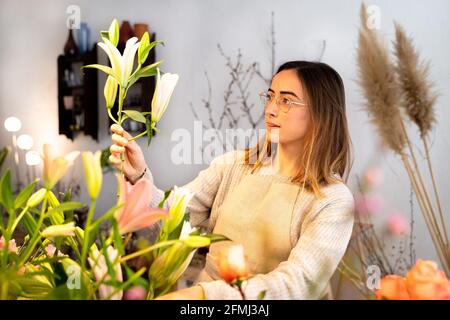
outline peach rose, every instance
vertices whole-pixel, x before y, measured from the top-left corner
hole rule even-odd
[[[219,251],[219,259],[218,263],[219,273],[222,279],[228,283],[232,283],[238,279],[243,280],[249,276],[249,268],[247,263],[247,259],[244,253],[244,247],[241,245],[234,245],[224,248]]]
[[[450,282],[446,277],[444,272],[438,269],[437,264],[432,261],[427,261],[419,259],[416,264],[407,274],[406,280],[408,289],[411,299],[418,300],[445,300],[450,299]]]
[[[378,300],[386,299],[391,300],[408,300],[410,299],[407,288],[406,279],[397,275],[387,275],[381,279],[380,284],[380,288],[375,293]]]

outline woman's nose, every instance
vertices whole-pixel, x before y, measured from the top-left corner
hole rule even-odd
[[[278,113],[278,107],[275,101],[272,101],[268,103],[265,110],[266,114],[271,116],[276,117]]]

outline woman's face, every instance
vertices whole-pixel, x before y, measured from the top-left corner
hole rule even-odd
[[[272,83],[268,93],[271,97],[270,101],[265,108],[266,129],[271,142],[283,144],[295,142],[301,143],[306,134],[310,124],[310,114],[305,92],[295,70],[285,70],[280,72],[273,77]],[[292,104],[288,107],[284,102],[288,101],[304,103],[302,105],[296,104]],[[278,106],[276,101],[280,102]]]

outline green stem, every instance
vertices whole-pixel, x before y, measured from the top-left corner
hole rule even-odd
[[[28,206],[26,206],[12,224],[13,225],[9,225],[10,223],[8,220],[8,227],[6,231],[5,229],[3,233],[5,246],[4,246],[2,258],[2,269],[6,271],[8,263],[9,255],[9,242],[11,239],[14,233],[14,231],[17,226],[19,222],[27,211],[28,210]]]
[[[119,89],[118,114],[118,123],[121,127],[123,121],[122,114],[123,103],[125,98],[126,92],[126,91],[124,88],[120,87]],[[121,163],[120,172],[123,176],[123,169],[124,155],[122,152],[120,155]]]
[[[113,241],[113,229],[111,228],[109,235],[110,236],[106,239],[105,244],[107,246],[113,243],[114,239]]]
[[[26,206],[15,220],[12,226],[11,230],[11,234],[13,234],[15,229],[20,221],[28,210],[29,208],[30,207]]]
[[[179,241],[178,239],[176,240],[171,240],[159,243],[141,250],[135,252],[125,256],[121,258],[120,262],[124,262],[126,261],[137,257],[144,254],[151,252],[151,251],[159,248],[162,247],[171,245]]]
[[[147,130],[129,139],[128,141],[132,141],[147,134]]]
[[[137,279],[146,271],[146,268],[144,267],[139,270],[124,283],[117,287],[115,287],[113,292],[107,296],[105,300],[109,300],[117,293],[124,290],[128,287]]]
[[[2,279],[1,295],[1,299],[0,300],[7,300],[8,296],[8,290],[9,284],[7,279]]]
[[[19,266],[23,264],[30,256],[39,240],[40,240],[40,229],[43,223],[45,216],[45,212],[47,204],[48,199],[47,195],[44,199],[41,209],[41,210],[38,222],[37,221],[36,229],[23,255],[22,254],[18,263]]]
[[[111,108],[107,108],[107,111],[110,118],[117,124],[119,124],[119,123],[114,117],[111,113]]]
[[[120,87],[119,88],[119,92],[118,109],[118,114],[117,112],[118,118],[118,124],[121,125],[122,123],[122,111],[124,99],[125,92],[124,88]]]
[[[96,204],[96,199],[91,199],[91,202],[85,225],[85,233],[84,233],[82,249],[81,258],[82,273],[84,274],[84,273],[86,266],[86,260],[89,242],[90,236],[90,226],[93,216]]]

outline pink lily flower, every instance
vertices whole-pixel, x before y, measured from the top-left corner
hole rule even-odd
[[[18,253],[18,249],[16,244],[15,239],[11,239],[13,240],[9,240],[8,247],[8,251],[11,252]],[[1,237],[0,238],[0,250],[3,250],[5,246],[5,240],[3,236]]]
[[[142,179],[133,185],[125,180],[120,174],[116,174],[118,180],[120,197],[119,198],[118,205],[123,204],[116,212],[114,217],[118,220],[119,232],[121,234],[129,233],[149,227],[161,219],[168,217],[168,212],[166,209],[156,208],[150,208],[152,184],[148,179]]]

